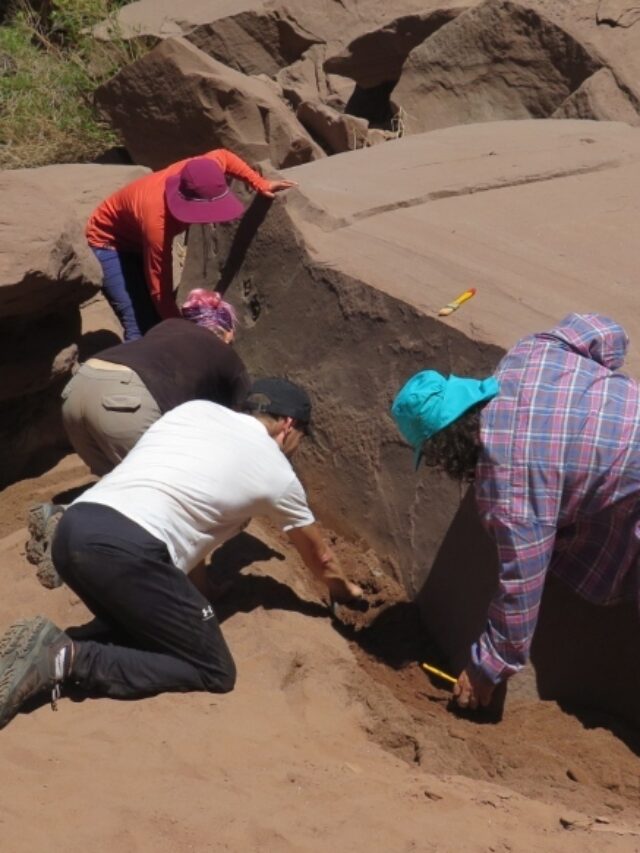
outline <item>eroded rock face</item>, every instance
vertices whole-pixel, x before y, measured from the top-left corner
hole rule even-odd
[[[219,147],[228,148],[251,163],[269,162],[277,168],[290,166],[325,156],[321,148],[314,142],[279,96],[278,86],[271,81],[242,74],[211,58],[183,38],[165,40],[148,54],[123,70],[97,91],[95,100],[122,134],[127,148],[136,162],[158,169],[178,160]]]
[[[297,21],[277,12],[254,9],[197,27],[185,35],[189,41],[212,57],[234,69],[246,74],[275,76],[280,70],[297,61],[314,44],[320,43],[322,39],[300,26]]]
[[[445,8],[397,18],[378,29],[367,32],[353,40],[344,51],[337,55],[329,57],[324,64],[325,71],[351,78],[362,88],[371,88],[386,82],[398,80],[407,56],[413,48],[422,43],[442,26],[452,20],[467,6],[459,8]]]
[[[0,439],[3,449],[0,465],[0,488],[46,463],[66,442],[60,418],[59,394],[77,362],[81,337],[81,305],[99,291],[101,280],[100,267],[86,244],[84,226],[86,218],[95,205],[113,190],[144,173],[139,167],[65,165],[0,172],[0,193],[5,211],[10,211],[0,230],[0,370],[3,378],[0,384]]]
[[[578,42],[565,31],[527,7],[503,0],[490,0],[467,11],[439,30],[409,54],[392,97],[401,109],[406,132],[417,132],[458,124],[504,119],[549,117],[600,65]]]
[[[619,87],[613,75],[609,69],[603,68],[590,77],[564,101],[552,115],[553,118],[568,118],[591,119],[606,121],[623,121],[633,126],[640,126],[640,116],[629,98]]]
[[[480,377],[490,374],[503,352],[525,334],[551,327],[569,311],[599,311],[622,320],[632,340],[640,340],[640,318],[637,313],[637,243],[640,233],[640,140],[635,129],[622,124],[590,121],[521,121],[454,127],[316,161],[286,172],[301,188],[275,201],[266,215],[257,198],[247,220],[236,229],[207,231],[208,255],[197,252],[197,234],[191,234],[186,271],[191,286],[220,283],[244,318],[236,346],[256,375],[284,374],[308,388],[314,403],[314,438],[297,461],[318,517],[333,528],[373,549],[387,567],[421,603],[425,622],[455,665],[463,665],[470,643],[481,629],[496,580],[495,552],[481,529],[471,496],[435,470],[413,471],[412,456],[392,422],[388,411],[399,386],[414,372],[426,368]],[[564,677],[564,699],[572,692],[604,702],[598,679],[575,681]],[[471,285],[477,288],[476,296],[446,320],[438,319],[437,310]],[[630,661],[621,642],[611,656],[626,661],[615,674],[624,679],[627,664],[640,676],[640,664]],[[553,661],[543,655],[537,665],[551,694]],[[628,368],[640,374],[640,355],[635,347]],[[591,630],[597,633],[602,625],[595,615]],[[573,623],[569,608],[564,625]],[[640,700],[633,706],[640,720]]]
[[[301,123],[313,134],[315,138],[321,140],[329,153],[338,153],[364,147],[368,144],[369,128],[367,121],[350,115],[341,113],[318,101],[304,101],[297,109],[296,114]]]
[[[599,0],[597,11],[597,22],[603,24],[608,24],[612,26],[628,27],[632,26],[640,21],[640,4],[626,0]]]

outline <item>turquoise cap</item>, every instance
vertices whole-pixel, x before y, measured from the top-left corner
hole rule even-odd
[[[415,467],[417,468],[420,460],[423,442],[454,422],[476,404],[488,401],[497,395],[499,390],[499,383],[493,376],[482,380],[458,377],[451,374],[448,378],[435,371],[427,370],[418,373],[410,378],[398,393],[392,405],[391,412],[401,434],[415,450]]]

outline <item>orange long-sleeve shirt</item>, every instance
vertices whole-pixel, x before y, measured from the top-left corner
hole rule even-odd
[[[167,208],[164,195],[166,178],[180,172],[190,157],[134,181],[110,196],[97,207],[90,217],[86,229],[86,236],[90,246],[142,253],[147,284],[158,313],[162,319],[179,316],[173,295],[172,254],[172,240],[188,226],[172,217]],[[216,149],[201,155],[215,161],[227,175],[242,180],[258,192],[267,190],[270,184],[235,154],[225,149]]]

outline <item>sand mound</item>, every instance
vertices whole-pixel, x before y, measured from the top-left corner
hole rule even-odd
[[[165,695],[139,702],[64,699],[55,715],[45,706],[19,716],[1,735],[5,778],[0,816],[6,850],[62,849],[69,851],[233,851],[419,850],[424,851],[631,851],[640,843],[640,789],[634,743],[628,734],[581,721],[551,704],[514,696],[500,725],[480,725],[447,712],[448,692],[428,680],[415,664],[423,653],[432,653],[418,628],[415,607],[405,601],[393,581],[379,573],[375,557],[335,540],[342,559],[366,585],[369,610],[336,624],[280,533],[253,523],[247,532],[217,555],[212,577],[236,580],[216,606],[239,668],[238,688],[230,695]],[[14,484],[0,495],[0,548],[5,593],[0,604],[0,628],[21,616],[44,612],[65,625],[82,623],[88,614],[66,587],[51,592],[40,588],[24,556],[24,510],[32,501],[67,492],[91,480],[76,456],[69,456],[46,476]],[[25,821],[36,805],[38,819]]]

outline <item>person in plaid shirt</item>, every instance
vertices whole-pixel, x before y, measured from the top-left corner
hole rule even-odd
[[[397,395],[392,412],[402,434],[428,464],[436,464],[460,480],[474,480],[476,499],[482,522],[497,545],[500,567],[498,589],[490,604],[485,630],[472,646],[467,667],[459,677],[454,692],[459,706],[472,708],[489,703],[496,685],[521,670],[528,658],[547,571],[552,571],[585,599],[603,606],[638,596],[638,557],[640,553],[640,385],[617,370],[623,365],[629,339],[623,329],[611,319],[595,314],[571,314],[552,330],[525,337],[502,359],[493,377],[481,382],[425,371],[411,378]]]

